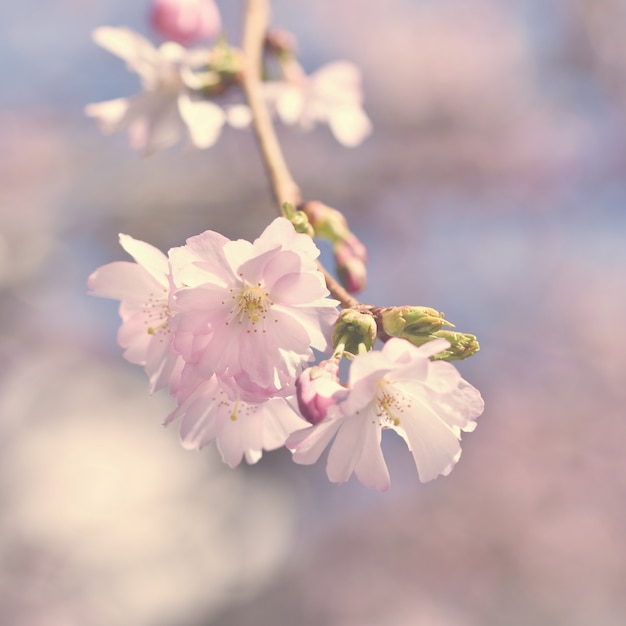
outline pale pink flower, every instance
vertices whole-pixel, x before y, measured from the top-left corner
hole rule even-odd
[[[305,129],[312,129],[316,123],[327,123],[336,139],[344,146],[353,147],[358,145],[372,132],[372,124],[362,108],[361,74],[356,65],[347,61],[336,61],[323,66],[311,75],[306,75],[294,60],[286,66],[286,79],[282,82],[269,82],[264,85],[266,97],[283,123],[290,125],[299,125]]]
[[[140,75],[143,91],[133,98],[121,98],[85,106],[85,111],[88,116],[95,118],[102,132],[109,134],[128,129],[132,147],[146,155],[170,147],[186,136],[196,148],[208,148],[216,142],[225,122],[241,128],[242,105],[224,108],[204,99],[199,92],[202,83],[193,70],[207,63],[209,52],[202,50],[186,50],[175,42],[166,42],[157,49],[141,35],[127,28],[100,27],[93,32],[94,40],[105,49],[126,61],[128,68]]]
[[[219,11],[213,0],[153,0],[150,12],[150,19],[153,26],[164,38],[175,41],[184,45],[191,43],[200,39],[212,39],[221,31],[221,19]]]
[[[418,348],[403,339],[391,338],[381,350],[356,356],[351,366],[348,387],[349,393],[344,401],[329,409],[327,418],[315,426],[296,432],[287,439],[286,446],[293,450],[293,461],[303,464],[314,463],[334,437],[328,456],[327,473],[331,482],[346,482],[354,471],[359,480],[368,487],[384,491],[390,484],[388,471],[381,449],[382,429],[392,429],[404,439],[413,455],[421,482],[425,482],[449,473],[461,455],[460,438],[462,431],[472,431],[476,425],[474,419],[482,413],[484,405],[479,392],[462,378],[454,366],[442,361],[430,362],[430,357],[446,349],[449,342],[437,339]]]
[[[120,234],[120,244],[137,262],[114,262],[99,268],[88,277],[88,285],[91,295],[120,300],[119,314],[122,320],[117,339],[120,346],[125,349],[124,356],[129,362],[143,366],[149,378],[151,391],[164,387],[175,369],[182,366],[176,354],[171,351],[172,337],[171,318],[172,314],[169,304],[170,294],[174,286],[167,257],[155,247],[126,235]]]
[[[303,427],[306,423],[294,410],[288,400],[281,397],[271,398],[259,403],[247,403],[239,398],[234,391],[214,376],[207,380],[201,380],[197,387],[166,419],[165,425],[181,418],[180,433],[182,445],[187,449],[199,449],[215,440],[224,462],[233,467],[239,465],[244,456],[249,464],[255,463],[261,458],[263,450],[272,450],[282,446],[289,434]]]
[[[337,404],[338,400],[344,397],[347,391],[340,383],[338,375],[339,367],[337,360],[332,359],[323,361],[318,364],[304,370],[298,377],[296,381],[296,394],[299,410],[303,417],[310,423],[314,425],[320,422],[326,417],[329,407]]]
[[[184,267],[179,278],[188,287],[178,291],[173,302],[179,319],[174,344],[189,366],[206,380],[215,374],[233,379],[247,401],[263,400],[278,394],[283,395],[292,394],[295,378],[313,355],[311,348],[326,350],[332,325],[337,316],[336,301],[329,299],[323,276],[318,270],[315,261],[320,252],[309,236],[296,233],[292,224],[285,218],[276,218],[253,243],[244,240],[230,241],[211,231],[189,239],[185,247],[170,250],[170,260],[175,267]],[[191,264],[186,261],[190,257],[202,259]]]

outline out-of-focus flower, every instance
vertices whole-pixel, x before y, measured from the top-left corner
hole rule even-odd
[[[153,0],[150,11],[150,20],[155,30],[165,38],[186,45],[201,39],[212,39],[221,31],[221,19],[219,11],[213,0]]]
[[[299,410],[303,417],[310,423],[314,425],[320,422],[326,417],[329,407],[334,405],[347,393],[345,388],[340,384],[338,375],[339,369],[338,360],[330,359],[306,369],[298,376],[296,383],[296,394]]]
[[[289,434],[303,427],[306,423],[297,414],[287,399],[280,397],[271,398],[258,403],[248,403],[240,399],[235,392],[214,376],[207,380],[202,380],[196,388],[166,419],[165,425],[181,418],[180,433],[182,445],[188,449],[200,449],[215,439],[223,461],[231,467],[239,465],[244,457],[249,464],[255,463],[261,458],[263,450],[272,450],[283,446]]]
[[[170,250],[170,258],[175,266],[185,265],[184,259],[191,254],[199,258],[180,279],[188,286],[178,291],[173,301],[179,323],[173,345],[191,368],[207,381],[214,375],[232,378],[246,401],[261,401],[278,394],[285,396],[305,364],[313,358],[312,348],[326,350],[332,324],[337,316],[336,301],[329,298],[323,277],[315,263],[319,251],[308,235],[298,234],[286,218],[276,218],[253,243],[243,240],[229,241],[209,231],[188,240],[186,247]]]
[[[392,338],[381,350],[358,355],[351,365],[347,396],[343,401],[329,408],[327,418],[316,425],[296,432],[287,439],[286,446],[292,449],[294,462],[305,464],[314,463],[334,437],[328,457],[327,474],[331,482],[346,482],[354,471],[359,480],[368,487],[384,491],[390,484],[388,471],[381,449],[382,429],[393,429],[405,440],[414,457],[420,480],[424,482],[449,473],[461,455],[460,439],[461,431],[472,431],[476,425],[474,419],[482,413],[484,404],[478,391],[462,378],[454,366],[444,362],[432,362],[429,358],[448,347],[446,340],[436,340],[417,348],[405,340]]]
[[[353,147],[358,145],[371,133],[372,125],[362,108],[362,95],[360,70],[352,63],[347,61],[338,61],[327,64],[310,75],[306,75],[299,64],[293,59],[283,65],[285,77],[283,82],[271,81],[264,85],[266,97],[283,123],[290,125],[299,125],[305,129],[312,129],[318,122],[327,123],[336,139],[344,146]]]
[[[209,50],[186,50],[175,42],[166,42],[157,49],[141,35],[127,28],[100,27],[93,32],[94,40],[105,49],[126,61],[129,69],[140,75],[143,91],[133,98],[123,98],[87,105],[85,111],[88,116],[95,118],[102,132],[109,134],[128,129],[132,147],[145,155],[170,147],[186,136],[196,148],[208,148],[216,142],[225,123],[238,127],[243,126],[240,104],[225,109],[213,102],[205,100],[201,95],[202,79],[193,71],[207,64],[209,57]]]
[[[101,267],[92,273],[88,279],[88,286],[92,295],[120,300],[119,312],[122,322],[118,335],[118,344],[125,349],[124,356],[129,362],[143,366],[149,378],[152,391],[165,387],[180,358],[171,351],[172,331],[170,324],[171,313],[169,302],[172,281],[168,259],[163,253],[151,245],[121,234],[119,243],[137,262],[114,262]]]

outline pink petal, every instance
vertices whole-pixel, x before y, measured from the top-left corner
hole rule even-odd
[[[136,262],[146,270],[155,280],[166,288],[169,288],[169,283],[167,277],[169,273],[169,265],[167,257],[158,249],[150,244],[136,239],[128,235],[120,234],[119,237],[120,244],[126,252],[132,256]]]

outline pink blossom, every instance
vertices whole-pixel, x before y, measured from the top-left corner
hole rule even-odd
[[[304,370],[298,377],[296,383],[297,401],[300,412],[307,421],[314,425],[320,422],[326,417],[329,407],[335,405],[339,399],[345,395],[346,389],[340,384],[338,375],[339,367],[337,360],[324,360],[318,364]]]
[[[213,0],[153,0],[150,13],[150,19],[153,26],[159,33],[167,39],[172,40],[185,45],[201,39],[212,39],[221,31],[221,19],[219,11]]]
[[[430,362],[430,357],[449,347],[446,340],[435,340],[417,348],[405,340],[394,338],[387,342],[381,351],[372,351],[355,357],[350,369],[348,391],[345,400],[329,408],[327,418],[316,425],[296,432],[287,439],[286,446],[293,450],[293,461],[303,464],[313,464],[333,439],[327,462],[327,475],[332,482],[346,482],[354,471],[359,480],[368,487],[385,491],[389,486],[389,474],[381,449],[382,429],[392,429],[403,438],[412,452],[420,480],[424,482],[449,473],[461,455],[460,439],[462,431],[472,431],[476,425],[474,419],[482,413],[484,405],[479,392],[462,378],[454,366],[442,361]]]
[[[122,322],[117,338],[120,346],[125,349],[124,356],[129,362],[143,366],[149,378],[152,391],[165,386],[175,368],[181,365],[176,354],[171,351],[172,337],[171,318],[172,314],[169,304],[170,293],[174,285],[167,257],[160,251],[147,243],[136,240],[127,235],[120,234],[120,244],[137,262],[116,262],[100,267],[88,277],[88,286],[92,295],[120,300],[119,312]]]
[[[215,376],[202,381],[168,417],[165,422],[166,425],[177,419],[181,419],[180,434],[183,447],[190,449],[199,449],[215,440],[224,462],[233,467],[238,466],[244,457],[249,464],[255,463],[261,458],[263,450],[272,450],[282,446],[289,434],[302,427],[306,422],[295,412],[288,399],[280,397],[271,398],[258,403],[248,403],[237,397],[236,393]]]
[[[315,263],[319,251],[308,235],[298,234],[286,218],[276,218],[253,243],[244,240],[230,241],[210,231],[189,239],[185,247],[170,250],[170,258],[174,267],[182,267],[180,278],[187,287],[176,292],[173,304],[178,316],[178,324],[174,344],[190,368],[207,381],[215,374],[233,379],[247,401],[260,401],[279,394],[293,393],[295,378],[313,355],[311,348],[326,350],[332,325],[337,316],[336,301],[329,299],[324,280]],[[201,259],[190,264],[186,260],[191,257]]]
[[[283,123],[290,125],[299,125],[305,129],[311,129],[319,122],[328,124],[335,138],[344,146],[351,147],[359,145],[372,132],[372,124],[362,108],[362,96],[360,72],[356,65],[347,61],[335,61],[324,66],[312,74],[307,76],[296,62],[291,62],[286,68],[286,80],[282,82],[269,82],[264,85],[266,97]]]
[[[157,49],[141,35],[127,28],[100,27],[93,32],[94,40],[105,49],[126,61],[129,69],[140,75],[143,91],[132,98],[121,98],[87,105],[84,112],[95,119],[101,131],[107,134],[128,130],[132,147],[147,156],[175,144],[186,136],[194,147],[201,149],[211,147],[217,140],[225,123],[238,128],[245,126],[248,118],[247,107],[236,104],[223,108],[214,102],[205,100],[200,91],[202,84],[194,70],[206,64],[210,53],[205,50],[186,50],[174,42],[166,42]]]

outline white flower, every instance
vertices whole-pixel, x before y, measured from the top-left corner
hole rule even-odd
[[[174,288],[167,256],[151,245],[123,234],[119,236],[121,245],[137,262],[114,262],[99,268],[91,274],[88,280],[91,295],[120,300],[119,312],[122,322],[117,339],[120,346],[125,349],[124,356],[129,362],[143,366],[150,380],[151,392],[164,387],[177,366],[182,365],[177,355],[171,351],[172,337],[170,299],[171,292]]]
[[[187,50],[175,42],[166,42],[157,49],[141,35],[127,28],[100,27],[94,31],[93,38],[100,46],[126,61],[129,68],[140,76],[143,91],[132,99],[123,98],[87,105],[85,111],[88,116],[95,118],[102,132],[109,134],[128,129],[132,147],[147,155],[174,145],[183,137],[187,136],[196,148],[208,148],[217,141],[224,123],[235,120],[234,127],[242,117],[241,106],[225,109],[212,102],[203,99],[197,90],[201,85],[193,71],[207,62],[209,54],[208,50]]]
[[[269,82],[264,85],[266,97],[283,123],[290,125],[299,125],[305,129],[312,129],[317,122],[327,123],[336,139],[344,146],[353,147],[358,145],[372,132],[372,124],[362,108],[361,74],[356,65],[347,61],[336,61],[323,66],[308,77],[296,62],[292,60],[287,67],[285,82]]]
[[[332,325],[337,318],[336,301],[329,298],[324,279],[315,262],[319,251],[308,235],[298,234],[286,218],[276,218],[253,243],[242,240],[230,241],[218,234],[210,231],[189,239],[186,246],[169,250],[173,267],[180,268],[180,279],[187,287],[178,291],[173,302],[178,319],[174,346],[188,364],[207,380],[214,375],[233,378],[239,387],[241,397],[249,401],[263,400],[276,395],[286,395],[285,391],[294,385],[296,376],[313,356],[311,347],[322,350],[327,347]]]
[[[294,410],[287,399],[279,397],[272,398],[256,403],[248,403],[237,397],[237,392],[230,388],[221,380],[214,376],[207,380],[202,380],[193,392],[186,397],[165,421],[166,425],[177,419],[181,419],[180,434],[182,445],[187,449],[200,449],[215,439],[223,461],[231,467],[239,465],[244,456],[249,464],[255,463],[261,458],[263,450],[272,450],[283,446],[289,434],[304,426],[305,422]]]
[[[449,473],[461,455],[460,439],[461,431],[472,431],[476,425],[474,419],[482,413],[484,405],[479,392],[462,378],[454,366],[442,361],[430,362],[430,357],[446,349],[449,344],[444,340],[435,340],[418,348],[403,339],[391,338],[380,351],[373,351],[355,357],[350,370],[347,396],[343,402],[329,408],[327,418],[316,425],[296,432],[287,439],[286,446],[293,450],[293,461],[303,464],[314,463],[334,437],[327,460],[327,475],[332,482],[346,482],[353,472],[366,486],[381,490],[389,488],[389,475],[381,448],[382,429],[392,429],[404,439],[412,452],[420,480],[424,482]]]

